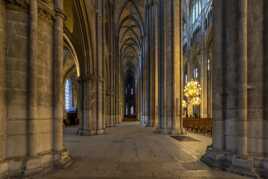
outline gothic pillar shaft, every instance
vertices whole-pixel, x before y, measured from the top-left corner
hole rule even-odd
[[[245,32],[247,36],[247,45],[244,47],[247,53],[245,53],[247,57],[247,72],[245,73],[247,80],[247,84],[245,88],[247,91],[247,101],[246,105],[248,109],[247,112],[247,121],[247,125],[244,126],[244,130],[246,130],[245,135],[249,139],[244,143],[247,145],[247,149],[245,152],[249,154],[254,153],[255,156],[260,157],[264,157],[265,143],[265,125],[265,115],[264,111],[265,105],[265,95],[267,91],[264,87],[266,77],[265,75],[265,63],[266,59],[264,56],[266,47],[262,46],[265,44],[264,34],[265,36],[264,27],[264,12],[264,8],[265,0],[253,3],[252,1],[247,0],[247,23],[245,24],[247,27]],[[256,22],[256,16],[260,19]],[[254,66],[256,68],[251,68]],[[250,127],[255,126],[257,127]]]
[[[63,126],[62,122],[63,118],[63,97],[62,92],[63,80],[62,76],[63,72],[63,22],[64,16],[62,10],[63,12],[63,1],[61,0],[55,0],[55,8],[56,12],[54,24],[54,45],[53,49],[54,49],[53,72],[53,130],[54,142],[53,140],[54,149],[55,151],[59,151],[63,150]]]
[[[157,8],[157,4],[151,3],[148,8],[148,43],[149,49],[148,47],[149,58],[148,56],[149,64],[149,78],[151,79],[147,79],[150,81],[150,90],[149,97],[150,95],[149,104],[149,114],[148,116],[150,120],[149,121],[149,126],[153,127],[157,126],[158,120],[157,112],[158,104],[158,53],[158,33],[157,24],[158,20],[157,15],[158,17]]]
[[[151,71],[151,56],[150,51],[151,53],[150,38],[151,40],[150,33],[150,8],[147,4],[146,6],[145,18],[146,16],[145,23],[146,25],[144,41],[144,69],[143,67],[144,75],[144,105],[145,103],[144,110],[144,116],[143,116],[145,124],[147,127],[151,126],[152,121],[151,110],[151,89],[150,91],[151,83],[150,79],[151,73],[150,75]]]
[[[149,62],[150,60],[149,66],[149,70],[150,76],[149,74],[150,80],[149,78],[150,84],[150,94],[149,92],[150,98],[150,102],[149,100],[150,106],[149,115],[150,121],[150,125],[152,128],[155,124],[155,84],[157,83],[155,80],[155,58],[154,54],[155,48],[154,38],[155,30],[153,26],[154,26],[153,11],[153,6],[152,2],[149,6],[149,12],[148,14],[149,18],[148,31],[149,41],[148,39],[149,46],[149,50],[148,48],[149,54]]]
[[[225,74],[226,63],[223,50],[223,46],[225,38],[221,36],[223,36],[224,19],[222,15],[225,8],[222,1],[214,1],[214,16],[213,20],[214,28],[213,34],[217,33],[221,35],[215,36],[214,40],[213,55],[212,68],[213,72],[212,87],[213,95],[212,93],[213,99],[212,103],[213,113],[213,147],[218,150],[225,150],[225,139],[224,135],[225,131],[224,117],[225,113],[225,107],[226,101],[224,100],[225,92],[225,87],[226,83],[224,74]]]
[[[266,113],[263,111],[266,105],[265,100],[265,75],[265,54],[264,50],[265,38],[263,38],[264,32],[264,15],[264,1],[253,2],[246,0],[241,0],[237,1],[214,1],[214,34],[221,34],[215,35],[214,44],[214,54],[212,70],[213,70],[213,118],[214,122],[213,131],[213,147],[208,150],[203,160],[211,165],[219,166],[225,168],[231,168],[240,172],[249,174],[255,176],[257,172],[265,173],[267,170],[267,160],[263,159],[264,155],[265,145],[264,141],[265,135],[264,120]],[[224,165],[229,162],[228,166]]]
[[[103,49],[103,24],[103,4],[102,0],[97,0],[96,3],[97,11],[96,16],[96,36],[98,40],[97,41],[97,54],[96,52],[97,58],[97,79],[96,83],[97,89],[97,134],[103,134],[104,132],[104,118],[103,113],[104,115],[103,106],[103,91],[104,87],[103,74]]]
[[[31,0],[30,3],[30,28],[29,39],[30,43],[29,52],[29,59],[28,86],[30,92],[28,97],[29,103],[29,119],[36,119],[37,115],[36,111],[37,107],[37,96],[36,92],[37,88],[37,70],[36,63],[37,65],[38,37],[38,2],[35,0]],[[29,156],[33,156],[37,154],[38,152],[38,148],[37,150],[38,145],[33,141],[38,141],[35,135],[34,135],[37,131],[37,130],[34,126],[30,128],[30,121],[27,122],[28,130],[28,135],[29,135],[27,143],[28,145],[28,151],[27,155]]]
[[[0,75],[2,79],[1,81],[0,79],[0,177],[6,173],[7,171],[6,165],[5,165],[4,161],[6,157],[6,143],[7,139],[6,132],[6,124],[7,120],[6,118],[7,114],[6,99],[6,86],[5,82],[6,76],[7,73],[5,68],[3,67],[6,67],[5,56],[5,52],[6,44],[5,39],[6,35],[5,28],[5,22],[6,16],[4,15],[6,11],[5,10],[5,5],[4,1],[0,1],[0,11],[2,14],[0,17],[0,66],[2,67],[0,70]]]
[[[154,105],[155,109],[154,113],[155,117],[155,121],[154,126],[158,128],[159,126],[159,122],[158,124],[159,118],[158,114],[159,110],[159,105],[158,101],[159,95],[159,75],[158,77],[159,69],[158,63],[159,55],[159,49],[158,51],[159,45],[159,31],[158,27],[159,21],[158,15],[159,17],[159,3],[157,3],[155,2],[153,10],[153,21],[154,21],[153,25],[153,29],[155,29],[154,34],[153,40],[153,44],[155,44],[154,53],[154,74],[154,80],[155,84],[154,86],[155,94],[154,98],[155,106]]]
[[[165,10],[165,2],[162,0],[160,0],[159,9],[159,22],[158,26],[159,30],[159,55],[159,129],[160,131],[165,130],[166,126],[166,117],[165,119],[166,114],[165,110],[166,106],[165,103],[166,97],[165,99],[166,87],[166,78],[165,74],[166,68],[166,62],[165,64],[166,58],[166,53],[165,33],[161,33],[167,31],[165,24],[165,14],[164,16]]]
[[[263,121],[263,132],[264,140],[263,142],[264,146],[263,148],[265,157],[268,157],[268,130],[265,129],[268,129],[268,92],[267,94],[268,88],[268,82],[267,78],[265,78],[264,77],[263,92],[264,111],[263,116],[264,120]],[[263,45],[264,43],[263,49],[268,49],[268,11],[266,10],[262,13],[264,14],[263,25],[264,23],[263,29],[264,33],[263,34]],[[263,63],[263,72],[264,76],[267,77],[268,75],[268,61],[264,59]],[[263,0],[263,9],[268,9],[268,1]],[[266,50],[264,50],[263,57],[265,59],[268,59],[268,51]]]
[[[246,156],[248,153],[248,140],[247,136],[248,128],[248,81],[248,32],[248,0],[242,0],[241,3],[241,21],[239,25],[240,27],[241,32],[241,36],[239,37],[241,49],[241,69],[242,67],[241,76],[241,82],[240,86],[242,90],[241,93],[242,102],[239,107],[241,108],[241,119],[240,119],[242,124],[241,133],[241,144],[240,149],[238,149],[241,154],[241,155]]]
[[[173,19],[172,17],[173,25],[173,64],[172,62],[173,70],[173,100],[172,110],[173,122],[172,126],[174,134],[175,133],[181,133],[182,131],[182,107],[181,105],[183,93],[182,95],[183,88],[182,86],[183,76],[183,67],[182,50],[181,39],[182,35],[182,31],[181,29],[182,25],[181,20],[182,22],[181,11],[182,13],[181,6],[181,0],[174,0],[172,5],[173,11]]]
[[[182,132],[181,102],[182,98],[182,87],[181,83],[182,79],[182,66],[181,33],[181,1],[179,0],[164,2],[160,0],[160,31],[164,35],[160,34],[160,60],[159,64],[160,72],[160,81],[159,92],[160,98],[159,105],[161,109],[160,113],[161,127],[162,132],[167,133],[178,134]],[[165,26],[163,30],[161,26]]]
[[[97,121],[96,114],[97,116],[96,109],[96,84],[95,86],[96,81],[93,76],[89,77],[87,78],[89,79],[80,79],[80,93],[82,97],[81,102],[80,100],[81,110],[82,115],[81,116],[79,134],[82,135],[92,135],[96,134],[96,126]]]
[[[208,56],[207,51],[204,40],[203,41],[202,53],[201,66],[201,90],[202,88],[201,94],[202,92],[201,99],[201,117],[203,118],[207,118],[208,116],[208,62]]]

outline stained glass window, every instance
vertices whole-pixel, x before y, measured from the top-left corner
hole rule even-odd
[[[67,78],[65,85],[65,110],[68,112],[72,112],[74,110],[73,107],[73,100],[72,85],[72,80],[68,79]]]

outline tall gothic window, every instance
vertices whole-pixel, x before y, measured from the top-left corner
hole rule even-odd
[[[133,114],[134,116],[134,106],[131,106],[130,112],[132,116]]]
[[[189,82],[188,81],[188,76],[189,75],[185,74],[185,83]]]
[[[196,2],[195,0],[192,6],[191,15],[192,22],[190,23],[195,24],[198,18],[199,17],[202,10],[201,6],[201,2],[200,0],[196,0]]]
[[[125,109],[125,115],[128,116],[128,106],[126,106]]]
[[[209,72],[211,68],[210,59],[208,59],[208,70]]]
[[[195,68],[193,72],[193,75],[195,79],[197,79],[199,75],[198,68]]]
[[[72,80],[68,79],[67,78],[65,85],[65,109],[68,113],[69,112],[73,111],[73,99],[72,84]]]

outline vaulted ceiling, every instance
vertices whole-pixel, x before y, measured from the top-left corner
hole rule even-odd
[[[138,64],[142,50],[143,43],[144,29],[144,12],[145,0],[117,0],[117,20],[116,18],[117,23],[119,48],[120,61],[125,77],[130,74],[135,75],[138,69]]]

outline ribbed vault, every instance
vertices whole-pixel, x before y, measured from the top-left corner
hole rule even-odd
[[[141,58],[142,52],[143,43],[144,29],[143,11],[144,7],[144,1],[138,0],[125,0],[120,3],[119,8],[119,13],[117,17],[118,31],[118,39],[119,51],[120,63],[122,71],[121,71],[124,77],[125,79],[127,75],[131,75],[136,76],[139,59]]]

